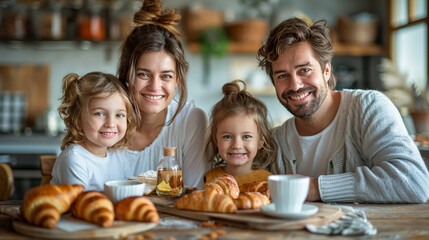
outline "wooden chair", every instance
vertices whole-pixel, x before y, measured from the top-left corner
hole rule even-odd
[[[57,156],[55,155],[41,155],[40,158],[40,162],[42,177],[41,185],[49,184],[52,178],[52,170],[56,160]]]
[[[13,173],[9,165],[5,163],[0,163],[0,201],[8,200],[12,194],[14,184],[14,180]]]

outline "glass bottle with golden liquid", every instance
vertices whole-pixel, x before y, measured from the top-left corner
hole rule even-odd
[[[157,184],[156,191],[159,196],[180,196],[184,190],[182,176],[182,172],[180,164],[176,158],[176,147],[163,147],[163,157],[158,166],[157,175]]]

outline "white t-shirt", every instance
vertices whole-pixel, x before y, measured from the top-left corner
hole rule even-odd
[[[162,147],[176,147],[177,160],[181,165],[184,185],[189,186],[200,187],[203,185],[204,175],[210,169],[211,165],[204,157],[204,145],[207,126],[207,115],[200,109],[195,107],[190,104],[186,104],[176,117],[174,121],[169,125],[163,127],[160,133],[155,140],[151,144],[141,151],[135,151],[127,150],[126,153],[130,166],[131,171],[130,176],[136,176],[149,170],[157,170],[158,163],[162,160]],[[174,114],[178,106],[177,102],[173,100],[168,107],[166,122],[168,122]]]
[[[315,135],[309,136],[300,136],[297,130],[294,119],[288,127],[287,132],[288,139],[295,151],[296,161],[296,173],[316,178],[322,175],[327,175],[329,161],[336,153],[328,150],[336,148],[341,143],[341,139],[337,138],[338,134],[338,128],[335,127],[339,118],[337,113],[333,121],[321,132]],[[341,106],[342,99],[340,103]]]
[[[115,151],[107,151],[106,158],[98,157],[94,155],[81,146],[76,144],[70,144],[60,154],[55,162],[52,172],[52,179],[50,183],[55,185],[66,184],[81,184],[85,186],[85,191],[91,190],[102,191],[104,190],[104,182],[112,180],[122,180],[127,179],[126,173],[129,172],[129,167],[125,159],[119,150]]]

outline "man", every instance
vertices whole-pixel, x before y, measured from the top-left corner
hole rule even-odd
[[[310,176],[310,188],[307,201],[323,201],[387,203],[399,202],[408,203],[425,203],[429,196],[429,176],[428,171],[415,144],[408,134],[398,111],[389,99],[381,93],[373,90],[352,90],[334,91],[336,80],[332,73],[331,61],[334,51],[326,21],[319,21],[310,26],[303,20],[292,18],[281,23],[271,31],[266,42],[258,51],[259,66],[265,69],[275,87],[278,99],[294,117],[288,120],[281,126],[274,129],[274,137],[279,145],[279,160],[269,169],[276,174],[298,174]]]

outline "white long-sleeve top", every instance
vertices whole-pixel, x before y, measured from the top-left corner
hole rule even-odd
[[[382,203],[423,203],[427,201],[429,196],[429,176],[428,171],[418,149],[409,135],[405,127],[398,111],[391,101],[382,93],[370,90],[342,90],[341,94],[342,100],[338,112],[340,118],[336,126],[338,134],[334,137],[341,139],[341,144],[331,146],[327,151],[334,153],[328,164],[327,175],[321,175],[318,179],[320,194],[323,202],[359,202]],[[278,174],[287,174],[296,173],[296,166],[294,150],[287,140],[287,127],[296,118],[291,118],[282,125],[274,129],[274,137],[279,145],[278,160],[275,165],[270,167],[272,172]]]
[[[211,165],[203,156],[204,145],[208,119],[205,112],[200,109],[195,107],[190,104],[186,104],[176,117],[174,121],[169,125],[165,125],[158,136],[151,144],[141,151],[137,151],[127,150],[126,153],[130,167],[132,176],[136,176],[149,170],[156,170],[159,163],[162,158],[162,147],[176,147],[177,160],[181,165],[184,185],[189,186],[202,187],[204,174],[210,169]],[[174,114],[178,106],[177,102],[173,100],[168,107],[166,119],[166,123]]]
[[[99,157],[94,155],[81,146],[76,144],[70,144],[63,150],[56,160],[52,172],[52,179],[50,183],[55,185],[68,184],[79,184],[84,185],[86,191],[91,190],[104,191],[104,182],[114,180],[123,180],[127,179],[128,167],[126,160],[122,156],[119,151],[107,151],[106,157]]]

